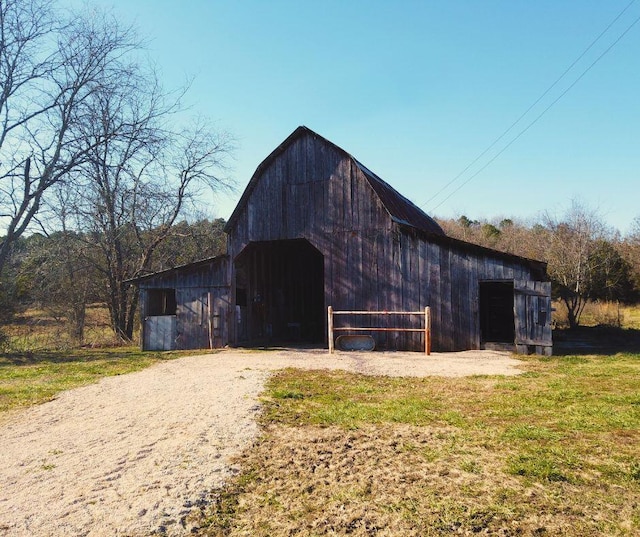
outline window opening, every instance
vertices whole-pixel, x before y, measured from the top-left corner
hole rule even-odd
[[[175,289],[148,289],[147,312],[147,316],[153,316],[176,315],[177,309],[176,293]]]

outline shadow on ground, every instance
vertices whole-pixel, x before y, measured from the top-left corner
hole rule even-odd
[[[640,330],[619,328],[607,326],[596,326],[594,327],[580,327],[573,329],[555,330],[553,334],[554,350],[554,355],[558,356],[567,355],[581,355],[594,354],[613,355],[619,353],[640,353]]]

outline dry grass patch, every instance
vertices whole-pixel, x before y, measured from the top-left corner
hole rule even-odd
[[[618,302],[596,301],[587,303],[583,312],[580,322],[581,326],[595,326],[602,325],[619,327],[629,329],[640,329],[640,305],[636,304],[622,304]],[[554,311],[553,318],[558,327],[568,327],[568,318],[566,305],[561,301],[557,300],[553,302]]]
[[[640,358],[636,354],[608,357],[528,358],[528,373],[518,377],[494,377],[402,379],[364,376],[342,372],[285,371],[272,378],[265,396],[264,435],[258,443],[240,457],[241,475],[216,496],[202,523],[202,535],[434,535],[487,533],[497,535],[637,535],[640,531]]]
[[[605,484],[593,491],[596,497],[585,497],[581,486],[569,483],[540,483],[506,473],[503,453],[462,442],[456,429],[386,424],[381,426],[368,426],[349,431],[339,428],[268,426],[264,440],[243,456],[244,480],[234,496],[218,497],[219,511],[212,516],[209,535],[344,535],[417,536],[486,533],[504,535],[611,535],[620,516],[628,521],[633,513],[633,498],[626,498]],[[602,495],[618,497],[601,500]],[[593,501],[599,507],[594,512]]]
[[[55,350],[63,350],[77,348],[82,344],[83,347],[100,348],[119,346],[123,346],[123,340],[116,336],[111,327],[107,307],[101,304],[91,304],[86,311],[85,328],[83,341],[79,342],[72,337],[70,323],[65,317],[54,312],[31,307],[15,315],[11,322],[2,326],[0,344],[4,352],[11,352],[24,353]]]

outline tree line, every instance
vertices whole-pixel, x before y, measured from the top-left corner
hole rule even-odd
[[[43,309],[50,317],[66,320],[71,337],[79,343],[83,341],[87,308],[92,304],[105,304],[109,309],[111,325],[115,333],[124,339],[131,339],[136,311],[131,312],[132,332],[126,335],[116,323],[118,317],[111,312],[120,306],[117,297],[119,282],[123,282],[126,303],[137,303],[137,288],[126,283],[128,279],[141,275],[137,262],[144,253],[144,248],[139,245],[136,232],[128,227],[119,231],[119,243],[123,261],[121,274],[113,274],[108,250],[96,235],[61,229],[50,234],[36,233],[20,238],[15,244],[0,284],[0,310],[3,316],[0,322],[9,322],[13,314],[25,307],[36,306]],[[191,223],[183,220],[172,225],[164,240],[158,246],[151,261],[147,263],[144,273],[155,272],[226,253],[225,219],[201,219]],[[147,232],[137,232],[144,236]]]
[[[504,218],[492,220],[473,220],[464,215],[456,219],[443,219],[437,220],[448,235],[494,249],[546,262],[548,275],[552,283],[552,296],[566,305],[569,326],[573,328],[579,325],[586,303],[598,300],[636,303],[640,298],[640,217],[635,219],[630,233],[623,237],[615,230],[606,225],[603,218],[594,210],[575,200],[566,212],[559,216],[548,213],[542,214],[532,222],[523,222],[516,219]]]
[[[139,262],[145,255],[145,245],[156,237],[157,230],[136,230],[130,222],[118,230],[118,250],[122,260],[121,273],[113,274],[112,248],[106,232],[83,232],[61,228],[50,234],[37,233],[19,239],[15,244],[1,282],[0,306],[6,321],[11,312],[24,305],[37,304],[55,317],[66,319],[75,340],[82,341],[87,305],[94,303],[106,304],[111,314],[111,323],[115,333],[128,340],[132,334],[123,331],[117,323],[119,318],[111,312],[119,307],[118,286],[124,282],[127,304],[137,304],[137,287],[126,285],[126,280],[142,274],[163,270],[226,253],[225,219],[214,220],[200,219],[191,223],[182,220],[170,226],[141,271]],[[569,326],[578,327],[585,305],[590,301],[601,300],[634,303],[640,299],[640,217],[636,219],[632,231],[625,237],[605,225],[602,218],[594,210],[574,202],[569,209],[559,217],[544,214],[532,222],[523,222],[516,219],[473,220],[466,216],[438,221],[448,235],[494,249],[548,262],[547,270],[552,283],[552,296],[566,305]],[[131,311],[130,316],[132,329],[136,311]]]

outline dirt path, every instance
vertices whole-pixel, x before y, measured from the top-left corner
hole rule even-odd
[[[258,396],[270,371],[288,367],[316,369],[344,369],[367,374],[401,376],[496,374],[517,375],[519,362],[505,353],[486,351],[424,355],[417,353],[341,353],[331,356],[322,350],[260,352],[229,350],[216,354],[188,357],[156,365],[138,373],[104,379],[97,384],[65,392],[51,402],[16,413],[0,425],[0,535],[23,536],[106,536],[117,535],[138,536],[151,534],[184,535],[189,533],[184,521],[187,514],[235,471],[228,459],[248,445],[258,432],[254,417],[259,410]]]

